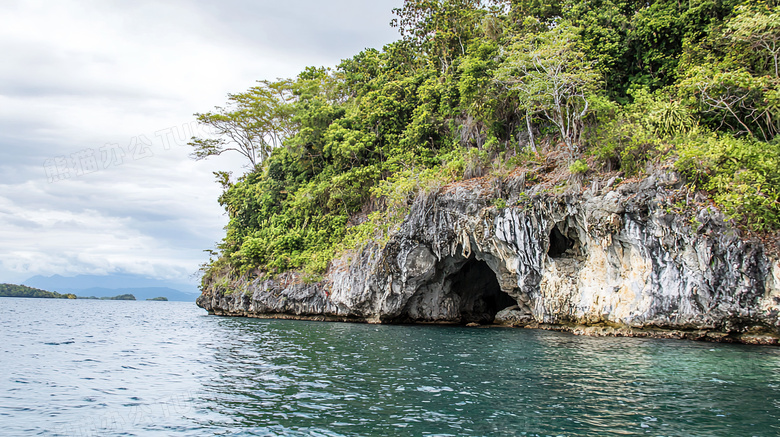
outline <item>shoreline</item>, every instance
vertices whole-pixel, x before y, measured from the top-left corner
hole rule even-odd
[[[429,325],[470,327],[477,328],[497,328],[530,329],[561,332],[579,336],[600,337],[616,337],[667,339],[706,342],[740,344],[762,346],[780,346],[780,337],[767,332],[726,333],[721,331],[701,329],[645,328],[617,326],[591,325],[574,324],[570,325],[542,323],[504,324],[465,324],[458,322],[397,322],[383,321],[358,317],[318,315],[300,315],[280,313],[266,313],[260,314],[245,312],[240,313],[208,310],[208,315],[220,317],[239,317],[261,319],[292,320],[318,322],[421,326]]]

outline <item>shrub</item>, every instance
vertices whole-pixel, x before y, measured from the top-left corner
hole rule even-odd
[[[676,147],[678,158],[675,167],[690,178],[695,186],[708,190],[715,201],[730,218],[756,231],[775,229],[780,229],[780,142],[776,141],[768,143],[746,138],[736,138],[727,134],[719,135],[711,133],[687,138]]]
[[[589,167],[587,163],[580,159],[574,162],[569,166],[569,170],[572,174],[579,175],[587,173],[589,171]]]

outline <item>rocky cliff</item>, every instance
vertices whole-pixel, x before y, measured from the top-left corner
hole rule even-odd
[[[561,194],[540,185],[527,184],[524,174],[502,179],[479,178],[447,186],[415,203],[403,224],[384,246],[373,245],[333,263],[322,281],[309,283],[293,272],[280,275],[273,280],[258,278],[206,284],[197,304],[213,314],[240,316],[356,321],[376,323],[476,323],[545,328],[597,335],[650,336],[777,344],[780,337],[780,263],[759,240],[743,238],[714,207],[700,207],[688,214],[675,210],[674,200],[683,184],[674,172],[660,172],[646,179],[616,184],[616,179],[596,181],[575,193]]]

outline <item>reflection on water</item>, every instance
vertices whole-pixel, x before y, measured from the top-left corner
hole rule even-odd
[[[489,434],[566,435],[620,434],[687,435],[774,435],[780,432],[778,402],[778,369],[780,357],[776,349],[663,340],[578,337],[542,331],[423,326],[382,326],[234,319],[217,319],[224,337],[216,349],[219,359],[213,365],[215,378],[205,383],[205,403],[225,417],[232,430],[284,435],[320,432],[326,435],[375,435],[414,434],[485,435]]]
[[[780,349],[665,340],[581,337],[551,332],[515,329],[420,326],[386,326],[209,317],[191,304],[171,302],[60,301],[0,298],[0,327],[6,340],[0,350],[1,367],[8,370],[0,380],[0,428],[10,435],[538,435],[676,435],[779,435],[780,431]]]

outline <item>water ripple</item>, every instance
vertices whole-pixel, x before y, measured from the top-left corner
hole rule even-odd
[[[70,301],[3,298],[0,302],[0,326],[7,337],[0,351],[0,366],[7,370],[0,382],[0,429],[10,435],[175,435],[304,436],[421,435],[432,436],[491,435],[557,436],[620,435],[706,436],[711,435],[780,435],[780,350],[771,348],[642,339],[587,338],[543,331],[425,326],[382,326],[208,317],[192,304],[172,302]]]

